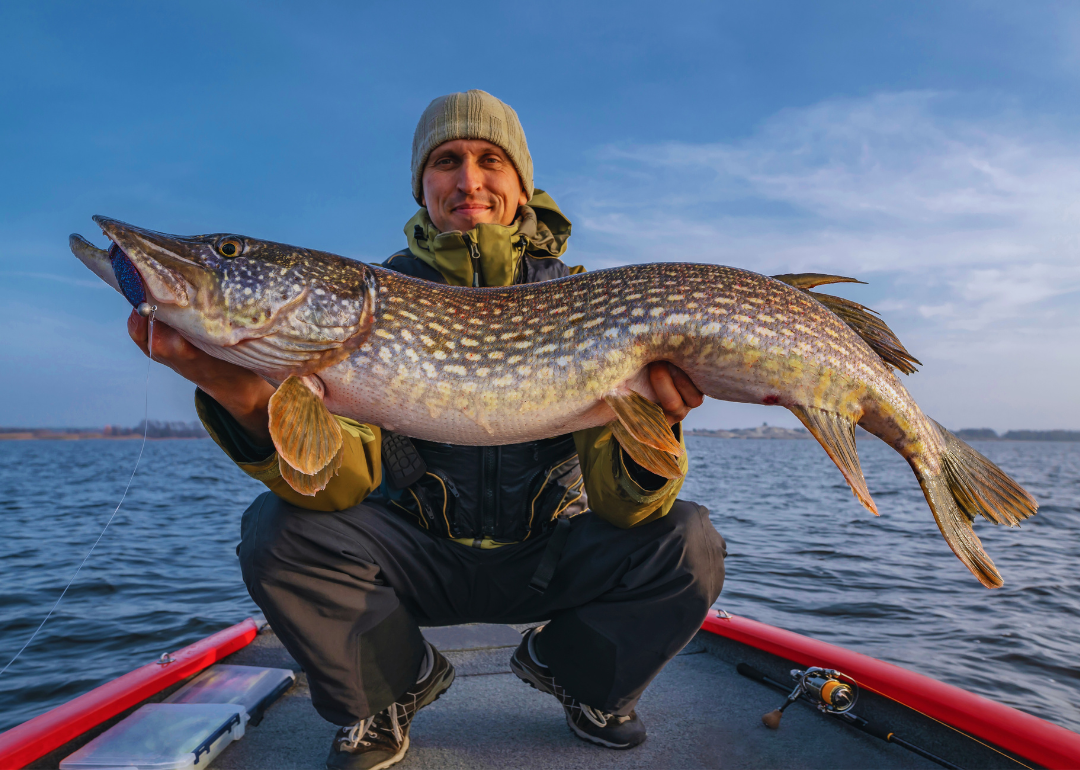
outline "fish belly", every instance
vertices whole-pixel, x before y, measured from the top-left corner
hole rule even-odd
[[[386,378],[370,373],[359,377],[349,364],[319,373],[326,386],[325,403],[332,413],[423,440],[475,446],[512,444],[538,440],[606,424],[616,416],[597,395],[554,386],[554,399],[549,388],[525,390],[515,400],[493,390],[461,390],[460,383],[434,382],[422,376]],[[611,384],[608,390],[633,389],[654,398],[643,371],[629,381]]]

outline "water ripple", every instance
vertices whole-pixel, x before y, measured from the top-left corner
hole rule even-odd
[[[982,443],[976,447],[1012,474],[1041,501],[1040,514],[1017,530],[977,523],[977,530],[1007,581],[1003,588],[987,592],[960,564],[943,541],[908,466],[890,449],[877,441],[859,442],[864,470],[882,515],[878,518],[861,509],[822,450],[810,441],[747,441],[689,437],[691,470],[682,495],[707,506],[729,545],[727,582],[718,607],[888,660],[1080,731],[1080,673],[1074,661],[1080,642],[1080,516],[1080,445],[1025,442]],[[210,441],[150,442],[127,501],[63,603],[34,644],[0,681],[0,731],[257,611],[242,585],[235,553],[241,511],[263,487],[240,473]],[[4,522],[0,561],[5,579],[0,597],[0,665],[7,662],[35,628],[112,512],[138,452],[137,442],[0,442],[0,515]]]
[[[877,440],[858,443],[870,491],[879,503],[880,517],[874,517],[859,506],[820,447],[813,442],[733,440],[690,437],[691,470],[682,495],[710,507],[715,525],[727,538],[729,553],[727,582],[718,607],[884,659],[994,699],[1074,730],[1080,730],[1080,697],[1075,652],[1080,643],[1080,576],[1075,569],[1080,553],[1080,444],[1025,442],[978,442],[975,446],[1030,490],[1043,504],[1038,515],[1017,528],[995,527],[980,520],[975,527],[1007,583],[993,592],[982,587],[955,558],[940,535],[916,481],[905,461]]]

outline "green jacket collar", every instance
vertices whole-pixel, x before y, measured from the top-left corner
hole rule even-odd
[[[441,273],[450,285],[472,286],[474,281],[474,263],[479,265],[479,286],[511,286],[518,279],[523,254],[537,258],[558,258],[564,253],[571,230],[571,223],[562,213],[553,199],[542,190],[536,189],[528,204],[520,208],[518,217],[511,225],[481,224],[467,232],[455,231],[440,233],[431,221],[426,208],[422,208],[409,220],[404,229],[411,253]]]

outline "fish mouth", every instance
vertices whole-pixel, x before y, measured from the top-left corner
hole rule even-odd
[[[107,253],[119,290],[132,306],[137,308],[146,302],[146,287],[137,269],[131,261],[115,242],[112,242]]]
[[[108,253],[119,286],[125,297],[135,307],[146,301],[183,307],[189,305],[194,293],[194,285],[199,276],[206,273],[206,269],[176,251],[175,246],[177,239],[173,236],[139,228],[105,216],[95,215],[93,219],[111,243]]]

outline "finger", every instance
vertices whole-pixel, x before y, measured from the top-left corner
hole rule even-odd
[[[673,382],[680,394],[684,403],[691,408],[700,407],[704,400],[704,394],[697,387],[685,372],[672,364],[668,364],[668,368],[672,376]]]
[[[689,411],[673,381],[671,373],[664,361],[650,365],[649,373],[650,382],[656,395],[658,403],[663,409],[671,425],[681,421]]]
[[[129,335],[139,348],[147,355],[149,355],[148,344],[148,322],[146,318],[140,315],[137,311],[133,309],[127,320],[127,327]]]
[[[154,321],[152,335],[153,359],[166,364],[172,368],[183,367],[193,359],[204,355],[184,339],[175,329],[160,321]]]

